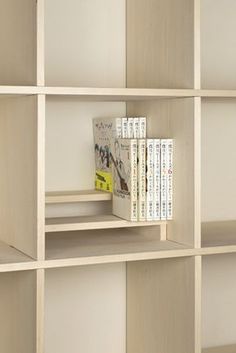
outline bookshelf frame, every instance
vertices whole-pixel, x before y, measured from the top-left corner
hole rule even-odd
[[[45,0],[23,0],[21,7],[18,0],[3,0],[1,7],[14,18],[17,10],[23,15],[21,29],[17,34],[14,25],[11,30],[7,21],[0,21],[2,32],[8,27],[9,44],[0,40],[4,59],[0,65],[0,127],[8,127],[6,140],[4,140],[5,130],[1,129],[3,146],[10,151],[13,140],[15,149],[7,157],[0,153],[6,173],[1,176],[0,190],[9,190],[0,201],[0,207],[15,210],[0,219],[1,228],[5,229],[0,234],[0,285],[6,283],[10,291],[15,287],[30,322],[34,323],[29,342],[25,336],[25,326],[13,332],[12,346],[6,346],[4,353],[15,353],[19,333],[24,336],[23,345],[24,353],[45,353],[45,291],[47,270],[100,265],[125,262],[127,271],[127,353],[137,352],[158,353],[203,353],[232,352],[236,350],[236,345],[217,348],[202,349],[201,324],[202,258],[205,256],[236,253],[236,221],[213,222],[201,225],[201,107],[203,98],[236,99],[236,89],[203,89],[201,85],[201,0],[181,0],[178,4],[173,0],[146,1],[142,0],[126,0],[127,13],[126,24],[127,53],[126,62],[127,68],[126,87],[75,87],[46,85],[45,40]],[[62,219],[45,221],[45,205],[76,203],[110,202],[112,196],[91,190],[59,191],[45,192],[45,154],[46,104],[50,96],[59,100],[71,98],[84,102],[126,102],[127,114],[146,114],[153,118],[153,127],[157,123],[163,134],[173,133],[190,152],[184,159],[180,151],[177,155],[176,165],[181,166],[182,176],[187,176],[185,186],[180,181],[176,181],[177,191],[178,222],[146,222],[135,225],[122,220],[90,217],[87,221]],[[88,231],[101,232],[101,228],[110,244],[104,251],[97,245],[94,234],[85,252],[81,243],[76,243],[77,253],[70,246],[70,231],[76,231],[83,245]],[[137,238],[132,249],[122,236],[115,232],[117,228],[124,228],[129,240],[134,231]],[[14,318],[19,323],[22,318],[13,297],[10,319]],[[27,51],[23,58],[8,49],[17,43]],[[160,237],[142,245],[139,240],[149,232]],[[145,50],[151,53],[150,57],[158,58],[158,67],[152,60],[144,62],[141,51]],[[24,175],[24,166],[16,163],[29,153],[27,171]],[[172,23],[167,32],[161,19],[163,12]],[[166,283],[167,276],[178,279],[179,285],[177,293],[173,283]],[[176,305],[183,309],[188,308],[188,315],[183,318]],[[167,327],[174,311],[176,321],[172,328]],[[32,315],[27,310],[26,298],[34,309]],[[177,46],[181,49],[176,60],[172,56]],[[149,315],[146,328],[139,324]],[[148,19],[153,23],[155,27],[143,26]],[[154,32],[157,36],[157,46],[152,45]],[[153,116],[158,112],[161,118],[154,122]],[[15,62],[10,61],[13,56],[19,68],[14,72]],[[158,344],[152,328],[157,328]],[[9,300],[4,292],[3,300],[9,305]],[[183,12],[189,20],[181,22]],[[148,302],[144,299],[148,293],[152,294]],[[160,299],[159,303],[153,295],[152,290]],[[16,114],[22,121],[14,122]],[[136,44],[139,35],[142,46]],[[172,340],[170,344],[166,344],[166,337]],[[153,309],[159,316],[151,316]],[[29,132],[35,138],[27,139]],[[137,309],[141,304],[143,313]],[[13,173],[17,165],[18,174]],[[17,183],[20,174],[21,185]],[[135,66],[135,57],[139,58]],[[13,195],[9,189],[15,189]],[[188,186],[187,179],[192,181]],[[184,204],[181,198],[184,193]],[[1,318],[0,327],[4,324]],[[168,302],[172,303],[170,310]]]

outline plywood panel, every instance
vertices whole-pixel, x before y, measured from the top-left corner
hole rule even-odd
[[[236,158],[236,145],[235,136],[236,122],[235,118],[236,112],[236,99],[203,99],[202,110],[202,218],[203,222],[212,221],[232,220],[236,219],[236,210],[235,206],[236,194],[236,166],[235,162]],[[223,162],[226,157],[226,167]]]
[[[89,87],[125,87],[125,0],[88,0],[84,1],[72,0],[51,0],[45,2],[45,61],[46,85],[76,86]]]
[[[152,88],[189,88],[194,87],[194,1],[184,0],[158,0],[127,0],[127,87]]]
[[[24,272],[17,272],[2,274],[0,276],[0,314],[1,318],[0,323],[0,351],[6,353],[17,353],[22,352],[27,353],[31,353],[35,352],[36,346],[36,299],[36,288],[35,273],[30,271]]]
[[[25,253],[35,258],[37,257],[37,214],[38,210],[37,199],[37,152],[38,131],[37,120],[37,99],[34,95],[28,97],[8,98],[0,100],[0,161],[1,165],[0,188],[0,210],[0,223],[1,225],[0,238],[4,241]]]
[[[184,352],[193,353],[195,349],[194,344],[194,286],[194,258],[186,258],[184,259],[177,259],[135,262],[127,264],[127,353],[141,353],[145,352],[152,353],[182,353]]]
[[[236,68],[235,64],[236,58],[236,39],[235,35],[236,27],[235,16],[236,8],[236,4],[235,0],[201,0],[201,50],[202,72],[202,88],[219,89],[236,89]]]
[[[75,268],[52,270],[46,271],[46,330],[45,353],[50,353],[54,352],[61,353],[76,353],[80,352],[89,353],[102,353],[106,352],[121,353],[126,353],[126,268],[125,264],[110,264],[108,265],[90,266]]]
[[[235,304],[236,290],[235,278],[236,274],[236,254],[228,254],[224,255],[207,256],[203,258],[203,277],[202,300],[202,343],[203,347],[215,347],[219,346],[232,345],[236,343],[235,328],[235,324],[236,308]],[[221,353],[225,353],[223,349]]]
[[[0,84],[5,85],[32,85],[36,83],[36,1],[32,0],[1,0],[0,5],[0,42],[1,54],[0,77]]]

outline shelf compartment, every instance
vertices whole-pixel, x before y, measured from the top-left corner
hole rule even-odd
[[[46,219],[46,225],[45,230],[47,233],[68,231],[83,230],[108,229],[136,227],[155,226],[161,226],[166,227],[168,221],[147,221],[133,222],[122,219],[112,215],[100,215],[96,216],[73,217],[51,218]]]
[[[0,275],[0,309],[2,321],[1,323],[0,344],[0,351],[6,353],[16,353],[20,352],[29,353],[36,352],[36,271],[18,271],[20,272],[2,273]]]
[[[70,203],[83,202],[87,202],[106,201],[110,201],[112,198],[112,194],[110,193],[97,190],[85,190],[83,191],[60,191],[46,192],[46,196],[45,200],[46,204]]]
[[[202,247],[208,247],[227,246],[236,245],[236,221],[220,221],[216,222],[203,222],[202,225]]]
[[[226,346],[221,346],[217,347],[205,348],[202,350],[202,353],[235,353],[236,351],[236,345],[228,345]]]
[[[169,252],[173,252],[187,249],[187,247],[177,243],[169,241],[160,241],[160,228],[155,226],[150,226],[144,229],[136,226],[136,228],[112,229],[100,230],[92,231],[90,230],[74,232],[60,232],[52,234],[46,234],[46,259],[48,260],[78,258],[87,258],[91,264],[91,260],[94,256],[94,261],[97,263],[105,261],[127,261],[132,259],[145,259],[145,257],[150,258],[151,253],[155,259],[155,257],[159,251],[161,257]]]
[[[4,269],[4,265],[11,264],[15,264],[25,262],[31,262],[34,260],[23,253],[19,251],[13,247],[1,241],[0,242],[0,272],[3,267]]]

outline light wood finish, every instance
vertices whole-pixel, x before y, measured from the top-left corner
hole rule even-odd
[[[110,193],[97,190],[82,190],[80,191],[58,191],[46,192],[46,198],[45,200],[46,204],[70,203],[81,202],[87,202],[106,201],[110,201],[112,198],[112,194]]]
[[[194,168],[199,165],[199,159],[194,160],[194,148],[199,143],[193,139],[198,138],[199,130],[194,131],[194,127],[198,128],[199,122],[199,117],[195,115],[195,110],[194,99],[189,98],[185,99],[168,99],[149,102],[131,102],[127,103],[127,114],[131,116],[141,115],[147,117],[148,136],[151,138],[165,138],[169,137],[174,139],[174,192],[173,196],[174,212],[174,218],[167,228],[167,239],[188,244],[191,246],[195,245],[194,231],[195,219],[200,216],[195,213],[195,208],[198,204],[198,200],[194,201],[195,191],[195,172]],[[196,157],[200,153],[196,149]]]
[[[1,0],[0,7],[0,40],[1,54],[0,77],[0,85],[32,85],[36,83],[36,1],[32,0]]]
[[[194,0],[194,88],[196,89],[200,89],[201,87],[201,26],[200,28],[201,17],[200,12],[201,14],[201,0]]]
[[[201,245],[201,142],[200,144],[201,138],[201,98],[194,98],[194,147],[193,151],[194,157],[193,155],[194,161],[194,246],[200,249]]]
[[[45,0],[37,0],[37,85],[40,86],[44,86],[45,82],[44,75],[45,69],[44,65],[45,49],[44,51],[45,43],[44,44],[45,36],[44,30],[45,26]]]
[[[37,98],[37,260],[44,260],[45,254],[45,95],[38,95]]]
[[[45,231],[49,233],[52,232],[59,232],[77,230],[105,229],[113,228],[111,229],[120,228],[138,227],[155,226],[159,226],[166,223],[166,221],[147,221],[133,222],[122,219],[112,215],[100,215],[96,216],[73,217],[61,218],[50,218],[46,219],[46,224]]]
[[[195,331],[194,339],[195,344],[195,348],[194,353],[201,353],[202,347],[202,257],[200,256],[196,256],[194,260],[195,260],[195,266],[194,268],[195,272],[194,277],[195,295],[194,299],[195,309],[194,317],[195,323],[194,322]]]
[[[214,347],[208,348],[204,348],[202,351],[202,353],[235,353],[236,351],[236,345],[229,345],[227,346]]]
[[[227,246],[236,245],[236,221],[219,221],[217,222],[206,222],[202,223],[202,246],[204,247],[208,247]]]
[[[45,272],[43,269],[39,269],[36,273],[36,292],[37,290],[36,297],[36,353],[44,353],[44,333],[45,329],[44,325],[45,319]]]
[[[38,145],[37,132],[38,128],[37,123],[37,100],[35,96],[29,97],[18,97],[2,99],[0,102],[0,165],[1,172],[0,179],[0,210],[0,221],[1,227],[0,238],[4,241],[32,257],[37,258],[37,231],[38,227],[37,218],[38,213],[37,208],[38,202],[37,198],[38,194],[37,189],[37,167]]]
[[[135,352],[140,353],[146,352],[151,353],[181,353],[185,352],[194,353],[194,258],[185,258],[183,259],[168,259],[155,261],[135,262],[127,264],[127,353]]]
[[[218,90],[196,89],[168,89],[128,88],[113,88],[73,87],[69,87],[27,86],[0,86],[0,95],[20,95],[43,94],[50,96],[72,96],[77,97],[78,100],[91,101],[126,101],[147,100],[151,100],[161,98],[195,97],[216,98],[236,98],[236,90]]]
[[[34,260],[24,254],[13,247],[1,241],[0,242],[0,264],[6,264],[17,263],[33,261]]]
[[[36,289],[35,272],[28,272],[24,272],[0,274],[0,310],[1,314],[0,329],[0,351],[6,353],[14,353],[19,352],[30,353],[35,352],[36,344],[35,330],[36,322],[36,314],[35,310],[36,306]]]
[[[193,88],[194,82],[194,2],[186,0],[175,1],[171,0],[159,0],[158,2],[154,0],[127,0],[127,87],[154,88]]]
[[[72,232],[63,233],[47,234],[46,241],[46,259],[50,260],[64,258],[70,258],[94,256],[108,256],[109,254],[112,260],[112,255],[124,255],[123,260],[128,259],[128,256],[138,256],[142,253],[165,251],[172,250],[185,249],[187,248],[177,243],[166,241],[160,241],[160,228],[155,226],[150,226],[146,228],[138,228],[120,229],[89,231]]]

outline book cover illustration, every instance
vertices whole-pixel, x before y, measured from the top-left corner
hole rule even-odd
[[[121,128],[122,130],[121,118],[97,118],[93,120],[94,145],[95,159],[95,189],[112,192],[112,171],[110,153],[111,146],[111,142],[113,139],[121,136]]]
[[[113,145],[111,149],[111,153],[113,181],[113,214],[121,218],[133,221],[137,221],[137,139],[116,139],[113,141]]]

